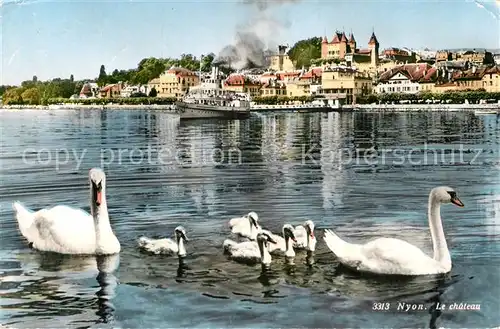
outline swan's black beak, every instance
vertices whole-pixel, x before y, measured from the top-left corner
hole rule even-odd
[[[268,241],[274,244],[278,244],[277,243],[272,237],[268,236],[267,237]]]
[[[464,205],[460,199],[457,197],[455,196],[451,198],[451,203],[452,203],[460,207],[464,207]]]
[[[182,232],[181,235],[184,240],[184,241],[189,242],[189,240],[184,232]]]

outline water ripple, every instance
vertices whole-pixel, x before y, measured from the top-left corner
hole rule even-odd
[[[154,111],[80,110],[58,111],[1,111],[0,222],[3,242],[0,254],[0,288],[3,324],[19,328],[60,326],[70,328],[107,327],[373,327],[373,323],[389,327],[490,327],[498,325],[499,288],[491,283],[499,281],[500,243],[500,154],[500,125],[494,116],[475,116],[471,113],[429,113],[263,114],[244,121],[181,121],[172,115]],[[342,268],[320,239],[313,261],[299,252],[292,267],[276,256],[269,272],[260,267],[235,263],[222,254],[222,241],[229,236],[227,220],[252,210],[257,211],[264,226],[279,233],[284,222],[297,224],[307,219],[315,220],[318,238],[324,228],[332,228],[349,241],[361,242],[381,236],[402,238],[432,253],[426,217],[427,194],[434,185],[455,186],[466,206],[462,209],[445,206],[441,211],[454,265],[450,276],[386,279],[361,276]],[[89,210],[88,168],[102,166],[107,174],[109,212],[112,225],[123,246],[119,259],[69,257],[33,252],[19,235],[10,204],[16,199],[35,209],[61,203]],[[188,257],[181,264],[176,258],[140,253],[135,244],[140,235],[155,237],[171,236],[176,225],[184,225],[191,240],[187,245]],[[481,311],[436,311],[436,303],[456,303],[481,303]],[[400,302],[425,305],[425,311],[398,312]],[[391,303],[388,312],[374,312],[373,302]],[[237,153],[236,162],[229,158],[230,152]]]

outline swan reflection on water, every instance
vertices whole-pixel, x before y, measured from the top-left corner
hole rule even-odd
[[[117,268],[119,264],[119,255],[105,256],[97,256],[96,259],[97,267],[99,272],[96,279],[100,286],[100,290],[96,292],[98,309],[96,313],[99,317],[97,323],[108,323],[113,320],[113,317],[115,309],[112,303],[112,300],[115,295],[115,289],[118,284],[118,280],[113,273]]]
[[[47,318],[70,313],[83,320],[77,322],[109,323],[113,318],[115,309],[112,303],[118,281],[114,274],[119,265],[119,254],[108,256],[84,256],[66,255],[47,252],[37,252],[26,254],[20,254],[17,258],[23,271],[22,277],[31,284],[23,287],[23,289],[10,294],[10,296],[4,295],[6,297],[25,300],[30,309],[38,309],[40,318],[45,314]],[[81,280],[95,278],[97,285],[91,288],[98,288],[97,292],[89,294],[85,283],[80,284]],[[43,297],[39,305],[31,300],[31,294],[34,288]],[[97,319],[88,316],[89,305],[96,305],[96,311]],[[58,325],[65,326],[71,326],[64,323],[62,318]],[[37,326],[43,326],[39,319],[35,319]],[[20,303],[19,308],[24,308]]]

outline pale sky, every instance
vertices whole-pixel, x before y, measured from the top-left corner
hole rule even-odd
[[[365,48],[373,28],[382,48],[398,47],[444,49],[449,48],[500,48],[500,11],[499,1],[432,0],[340,1],[299,1],[273,0],[266,12],[257,10],[255,5],[246,5],[237,0],[200,1],[103,1],[18,0],[4,2],[1,8],[1,84],[17,84],[36,75],[40,81],[58,77],[66,78],[73,74],[76,79],[93,78],[98,75],[100,65],[105,64],[107,71],[135,68],[141,59],[147,57],[177,57],[184,52],[196,55],[212,52],[217,53],[226,45],[232,43],[238,26],[246,25],[249,29],[256,30],[269,44],[286,43],[291,45],[298,40],[326,34],[330,40],[336,29],[353,32],[360,48]],[[275,20],[263,22],[264,16]]]

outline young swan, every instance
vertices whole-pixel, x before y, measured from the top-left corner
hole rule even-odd
[[[294,230],[293,226],[289,224],[285,224],[283,227],[283,234],[285,241],[286,250],[285,251],[285,256],[288,263],[292,265],[294,262],[295,252],[293,248],[293,244],[290,242],[296,243],[297,241],[294,234]]]
[[[299,249],[304,249],[309,252],[314,252],[317,241],[314,232],[315,226],[312,220],[306,220],[302,225],[295,227],[294,233],[296,238],[296,242],[294,244],[294,248]]]
[[[252,264],[260,262],[270,263],[271,259],[269,252],[269,246],[268,242],[275,244],[276,242],[273,237],[269,234],[265,232],[260,232],[256,237],[258,241],[246,241],[238,243],[238,242],[228,239],[223,242],[224,253],[229,254],[231,259],[237,262]]]
[[[276,242],[270,235],[264,232],[259,232],[261,233],[258,233],[256,238],[259,249],[262,267],[268,267],[271,265],[272,259],[271,255],[269,252],[269,242],[274,243],[275,245]]]
[[[146,251],[157,255],[160,254],[165,254],[169,255],[177,253],[178,257],[182,258],[186,256],[186,251],[184,243],[189,241],[186,235],[186,230],[181,226],[179,226],[174,229],[175,241],[171,239],[167,238],[157,239],[153,239],[145,237],[139,237],[138,244],[139,248]]]
[[[258,232],[262,229],[258,223],[259,218],[255,212],[249,212],[248,214],[242,217],[234,218],[229,221],[229,225],[232,233],[251,240],[255,240]]]

